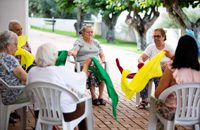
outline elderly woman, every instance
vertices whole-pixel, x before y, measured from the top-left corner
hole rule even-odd
[[[5,31],[0,34],[0,77],[0,78],[5,81],[8,85],[13,86],[17,86],[22,85],[26,83],[26,80],[27,74],[20,65],[18,61],[14,56],[17,49],[18,39],[18,35],[17,37],[16,33],[9,31]],[[15,104],[25,102],[29,100],[25,95],[23,92],[23,89],[12,89],[0,88],[0,91],[2,95],[2,102],[7,105],[10,104]],[[10,119],[10,123],[15,123],[15,121]]]
[[[138,61],[139,63],[143,63],[147,60],[149,59],[149,60],[159,53],[161,51],[164,49],[168,49],[169,50],[174,54],[174,51],[172,47],[168,44],[164,42],[166,39],[166,34],[163,28],[159,28],[154,30],[154,34],[153,37],[155,44],[151,44],[147,47],[143,53],[139,58]],[[148,83],[145,88],[140,92],[140,96],[142,99],[138,107],[140,109],[145,109],[148,104],[147,100],[148,96]],[[161,60],[160,64],[164,72],[165,67],[167,66],[167,62],[171,61],[171,59],[167,57],[165,57]],[[153,80],[155,84],[155,88],[157,88],[158,85],[160,80],[160,77],[155,77],[157,78],[153,78]]]
[[[81,68],[81,69],[84,67],[82,67],[85,60],[89,57],[95,57],[99,62],[101,64],[105,61],[105,57],[101,46],[99,42],[97,40],[93,39],[93,29],[91,25],[84,25],[80,30],[80,32],[79,32],[82,36],[82,38],[77,39],[74,44],[73,50],[71,51],[69,51],[68,55],[72,55],[76,57],[75,60],[76,62],[80,62]],[[97,105],[95,106],[102,105],[106,105],[106,103],[103,98],[104,84],[105,84],[104,81],[102,81],[98,80],[96,76],[89,70],[89,76],[87,81],[88,87],[90,90],[93,101],[93,105]],[[96,97],[95,92],[95,87],[99,87],[99,94],[98,98]]]
[[[84,66],[82,72],[78,73],[76,73],[68,68],[64,66],[55,66],[55,63],[58,56],[58,52],[55,45],[48,43],[40,46],[37,51],[35,60],[37,64],[37,66],[32,68],[29,72],[28,75],[27,80],[27,84],[34,82],[42,81],[51,83],[68,88],[70,87],[79,93],[83,94],[85,92],[86,86],[87,75],[88,67],[90,66],[91,62],[91,58],[89,58],[85,61]],[[64,115],[65,121],[70,121],[75,119],[79,117],[84,114],[85,102],[81,103],[76,106],[75,104],[71,104],[70,101],[73,99],[68,95],[62,95],[61,98],[62,101],[61,106],[62,111]],[[83,120],[79,125],[79,130],[85,130],[86,128],[85,120]],[[37,118],[38,116],[39,107],[36,100],[35,102],[34,108],[35,112]]]

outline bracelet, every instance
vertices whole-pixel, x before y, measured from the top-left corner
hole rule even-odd
[[[172,55],[171,60],[174,60],[174,56],[173,57]]]
[[[105,61],[103,60],[99,60],[103,62]]]

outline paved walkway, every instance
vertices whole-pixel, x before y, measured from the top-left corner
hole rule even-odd
[[[121,89],[120,85],[121,83],[121,75],[117,67],[116,66],[115,59],[118,57],[122,67],[128,69],[129,69],[136,73],[137,69],[137,59],[139,55],[134,53],[129,52],[116,49],[102,45],[106,58],[107,61],[109,61],[109,73],[115,89],[119,97],[119,102],[117,108],[117,114],[118,122],[116,122],[112,114],[112,106],[111,101],[108,101],[106,106],[93,106],[94,120],[94,124],[95,130],[146,130],[148,127],[148,121],[149,113],[148,111],[149,107],[146,107],[148,108],[143,110],[139,110],[136,108],[135,101],[135,96],[130,100],[126,98],[124,93]],[[71,49],[76,38],[65,36],[34,30],[30,29],[32,30],[29,30],[29,39],[28,39],[30,46],[31,44],[33,54],[35,54],[37,49],[41,44],[49,42],[54,44],[57,46],[58,50],[67,50]],[[34,120],[30,112],[28,112],[27,129],[27,130],[31,130],[34,126]],[[20,125],[18,122],[14,127],[12,124],[9,124],[9,130],[18,130]],[[67,66],[73,69],[73,65],[67,61],[66,66]],[[104,97],[107,101],[107,92],[105,88],[104,96],[105,95]],[[90,94],[89,91],[86,91],[86,95]],[[62,129],[61,125],[57,128]],[[186,128],[181,128],[184,129]],[[190,129],[189,127],[188,130]]]

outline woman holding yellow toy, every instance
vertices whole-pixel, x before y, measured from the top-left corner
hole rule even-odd
[[[164,41],[166,40],[166,33],[163,28],[158,28],[154,30],[154,36],[153,34],[154,43],[156,44],[150,44],[145,50],[141,56],[139,57],[138,62],[140,63],[144,63],[146,61],[151,59],[161,51],[164,49],[168,49],[169,50],[174,54],[174,50],[170,45],[165,43]],[[147,100],[148,96],[148,83],[145,88],[140,92],[140,96],[142,99],[138,107],[140,109],[145,109],[148,104]],[[164,71],[167,65],[167,62],[171,61],[171,59],[167,57],[165,57],[161,60],[160,64],[162,68],[162,71]],[[158,85],[160,80],[160,77],[155,77],[157,78],[153,78],[155,84],[155,88],[157,88]]]

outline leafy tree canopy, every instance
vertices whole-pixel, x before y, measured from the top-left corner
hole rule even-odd
[[[61,9],[65,6],[67,5],[65,4],[71,4],[71,6],[74,6],[74,4],[73,2],[63,3],[62,4],[61,8],[57,8],[60,6],[58,6],[56,1],[52,0],[29,0],[29,16],[30,18],[33,14],[33,17],[51,18],[53,17],[55,18],[72,19],[76,19],[77,9],[75,8],[71,8],[67,10],[59,10]],[[88,13],[85,18],[89,20],[91,19],[91,13]],[[66,0],[69,1],[71,0]]]

